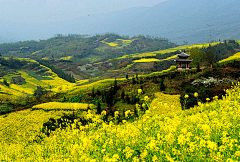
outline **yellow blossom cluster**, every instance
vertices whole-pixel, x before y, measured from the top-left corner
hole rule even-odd
[[[60,58],[62,60],[69,60],[73,57],[72,56],[69,56]]]
[[[119,45],[115,43],[110,42],[112,43],[108,43],[104,42],[107,44],[108,44],[108,45],[113,47]]]
[[[36,51],[31,54],[34,55],[35,55],[41,52],[43,50],[38,50],[40,51]]]
[[[85,79],[83,80],[77,80],[76,82],[77,84],[81,84],[89,82],[89,79]]]
[[[37,63],[37,61],[29,58],[13,58],[15,59],[19,59],[17,60],[24,61],[33,62]]]
[[[122,47],[127,46],[131,44],[131,41],[132,43],[135,39],[130,40],[122,39],[117,39],[117,41],[122,41],[123,44]]]
[[[169,73],[168,72],[176,70],[176,66],[172,66],[166,70],[163,70],[159,72],[155,72],[145,75],[139,75],[139,77],[144,77],[156,75],[160,75],[165,73]]]
[[[150,106],[153,110],[155,113],[155,111],[163,114],[174,112],[178,112],[181,111],[180,96],[181,95],[171,95],[165,94],[161,92],[157,92],[156,94],[155,92],[155,97],[150,105]]]
[[[79,103],[67,103],[53,102],[49,102],[47,103],[46,103],[35,105],[31,108],[33,109],[37,109],[50,110],[86,110],[89,106],[89,108],[93,107],[93,104]]]
[[[170,57],[169,57],[165,59],[156,59],[152,58],[148,59],[145,58],[133,61],[134,62],[158,62],[166,60],[168,60],[178,57],[175,55]]]
[[[105,39],[100,42],[107,44],[112,47],[118,46],[118,44],[112,42],[110,43],[106,42],[106,41],[108,38]]]

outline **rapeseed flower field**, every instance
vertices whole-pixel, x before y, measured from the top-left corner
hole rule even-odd
[[[163,50],[155,51],[153,52],[139,53],[127,55],[121,56],[123,57],[119,57],[116,59],[122,59],[130,57],[134,58],[137,57],[143,58],[142,57],[156,56],[158,54],[162,54],[174,52],[178,50],[182,51],[181,50],[183,49],[188,50],[186,49],[197,48],[195,47],[201,48],[205,47],[206,49],[209,45],[209,43],[205,43],[203,44],[198,44],[190,45],[180,46],[173,48],[171,48]],[[216,42],[214,43],[210,43],[211,46],[213,46],[219,43],[222,43],[220,42]]]
[[[232,85],[232,89],[226,90],[227,95],[220,101],[216,96],[213,101],[204,104],[199,102],[198,105],[188,110],[182,110],[179,98],[179,95],[168,95],[160,92],[153,94],[156,96],[150,104],[148,96],[143,97],[145,108],[146,104],[148,108],[143,116],[139,113],[139,117],[134,120],[123,120],[121,124],[116,125],[114,121],[108,123],[103,120],[107,111],[103,111],[101,115],[97,115],[92,111],[85,112],[85,119],[90,119],[94,122],[83,126],[80,121],[76,120],[65,129],[58,129],[51,133],[49,137],[42,133],[43,123],[47,122],[51,118],[58,119],[64,114],[72,112],[67,110],[77,111],[80,110],[86,110],[88,106],[92,109],[93,105],[78,103],[68,103],[50,102],[33,106],[31,110],[20,111],[0,116],[0,161],[85,161],[89,162],[106,161],[134,161],[134,162],[147,161],[240,161],[240,82],[236,85]],[[115,79],[107,79],[84,85],[77,87],[75,83],[70,83],[60,78],[48,68],[46,67],[51,75],[47,76],[53,80],[44,80],[40,81],[30,76],[26,73],[22,71],[18,71],[27,83],[25,86],[12,84],[8,87],[0,85],[1,91],[16,97],[21,95],[32,94],[35,87],[40,85],[47,88],[54,86],[50,89],[56,92],[68,92],[74,94],[81,91],[88,91],[94,88],[103,88],[112,84]],[[153,73],[147,76],[162,74],[176,69],[176,66],[171,66],[170,69]],[[239,58],[238,53],[222,62],[226,62]],[[127,110],[124,115],[130,118],[133,113],[131,110]],[[140,112],[140,106],[136,105],[137,111]],[[76,129],[76,125],[80,125],[80,129]],[[123,78],[118,80],[121,81],[126,80]],[[197,92],[193,96],[198,97]],[[115,116],[119,115],[117,110]],[[141,90],[137,91],[141,95]],[[189,96],[185,96],[186,101]]]
[[[235,54],[234,55],[227,58],[219,61],[218,63],[223,64],[225,64],[229,62],[236,61],[240,60],[240,52],[239,52]]]
[[[49,102],[47,103],[46,103],[35,105],[31,108],[33,109],[37,109],[50,110],[87,110],[88,106],[90,108],[94,106],[92,104],[80,103],[67,103],[53,102]]]
[[[148,59],[144,58],[142,59],[132,61],[136,63],[143,62],[156,62],[168,60],[173,59],[177,57],[176,55],[169,57],[165,59],[156,59],[152,58]]]
[[[78,121],[76,121],[66,129],[58,129],[52,133],[49,137],[42,135],[43,140],[38,142],[31,142],[42,127],[42,123],[51,117],[57,117],[61,112],[56,111],[45,112],[41,110],[29,110],[12,113],[7,116],[0,116],[0,135],[1,142],[0,149],[0,157],[1,161],[240,161],[240,144],[239,140],[240,136],[240,84],[232,86],[232,89],[226,90],[227,95],[220,100],[215,97],[214,101],[205,103],[200,103],[196,106],[188,110],[182,111],[179,102],[179,96],[175,95],[165,95],[161,93],[156,93],[156,98],[150,104],[147,96],[144,97],[145,103],[150,105],[148,110],[135,121],[123,121],[122,124],[116,125],[112,122],[108,123],[103,122],[100,117],[89,111],[86,116],[95,122],[81,127],[79,129],[74,129]]]

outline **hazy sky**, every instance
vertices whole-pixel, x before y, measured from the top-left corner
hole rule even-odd
[[[167,0],[0,0],[0,18],[11,21],[27,23],[45,23],[49,22],[75,18],[79,16],[85,16],[89,14],[102,13],[106,13],[114,11],[121,10],[133,7],[144,6],[150,7],[158,4]]]

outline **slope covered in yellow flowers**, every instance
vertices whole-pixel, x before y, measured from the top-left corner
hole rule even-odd
[[[239,124],[240,116],[240,86],[236,85],[231,90],[227,90],[227,94],[222,101],[217,99],[210,103],[202,104],[192,109],[185,111],[171,111],[163,113],[159,110],[176,109],[180,109],[178,104],[170,105],[161,100],[162,94],[157,95],[158,99],[152,102],[150,109],[142,116],[133,122],[124,122],[120,125],[115,125],[112,121],[108,124],[103,122],[99,117],[92,115],[89,110],[88,117],[93,119],[94,123],[84,126],[79,129],[75,129],[75,123],[64,130],[59,129],[48,137],[42,135],[44,141],[34,142],[31,141],[37,133],[41,126],[42,121],[52,116],[52,112],[43,112],[38,110],[32,111],[17,112],[9,115],[0,117],[1,133],[0,157],[2,161],[52,161],[56,160],[61,161],[236,161],[240,160]],[[175,96],[165,96],[168,101],[176,101]],[[23,124],[31,120],[36,122],[27,125]],[[147,97],[145,97],[146,104],[150,104]]]

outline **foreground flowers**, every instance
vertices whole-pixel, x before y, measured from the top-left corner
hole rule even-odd
[[[29,142],[29,138],[24,138],[26,133],[24,130],[18,131],[20,125],[30,118],[40,120],[38,116],[30,115],[22,119],[19,115],[23,112],[17,112],[6,117],[1,116],[0,120],[1,126],[0,132],[1,136],[0,149],[0,159],[3,161],[52,161],[56,160],[61,161],[239,161],[240,159],[240,127],[240,89],[238,85],[226,91],[228,95],[221,100],[215,99],[211,102],[197,106],[189,110],[181,111],[179,100],[179,96],[164,95],[163,93],[156,93],[157,98],[154,99],[146,113],[137,120],[133,122],[124,121],[125,124],[118,125],[114,125],[113,122],[107,123],[102,122],[99,117],[91,116],[94,122],[88,125],[79,127],[81,129],[72,129],[74,125],[64,130],[58,130],[51,133],[50,137],[45,137],[39,143],[33,142]],[[13,136],[11,140],[6,140],[4,130],[8,127],[15,127],[9,130],[8,136],[11,136],[11,132],[19,132]],[[16,124],[7,123],[11,120]],[[35,110],[27,113],[32,113],[40,110]],[[38,132],[35,128],[33,132]],[[28,127],[27,124],[22,127]],[[31,129],[27,130],[31,132]]]

